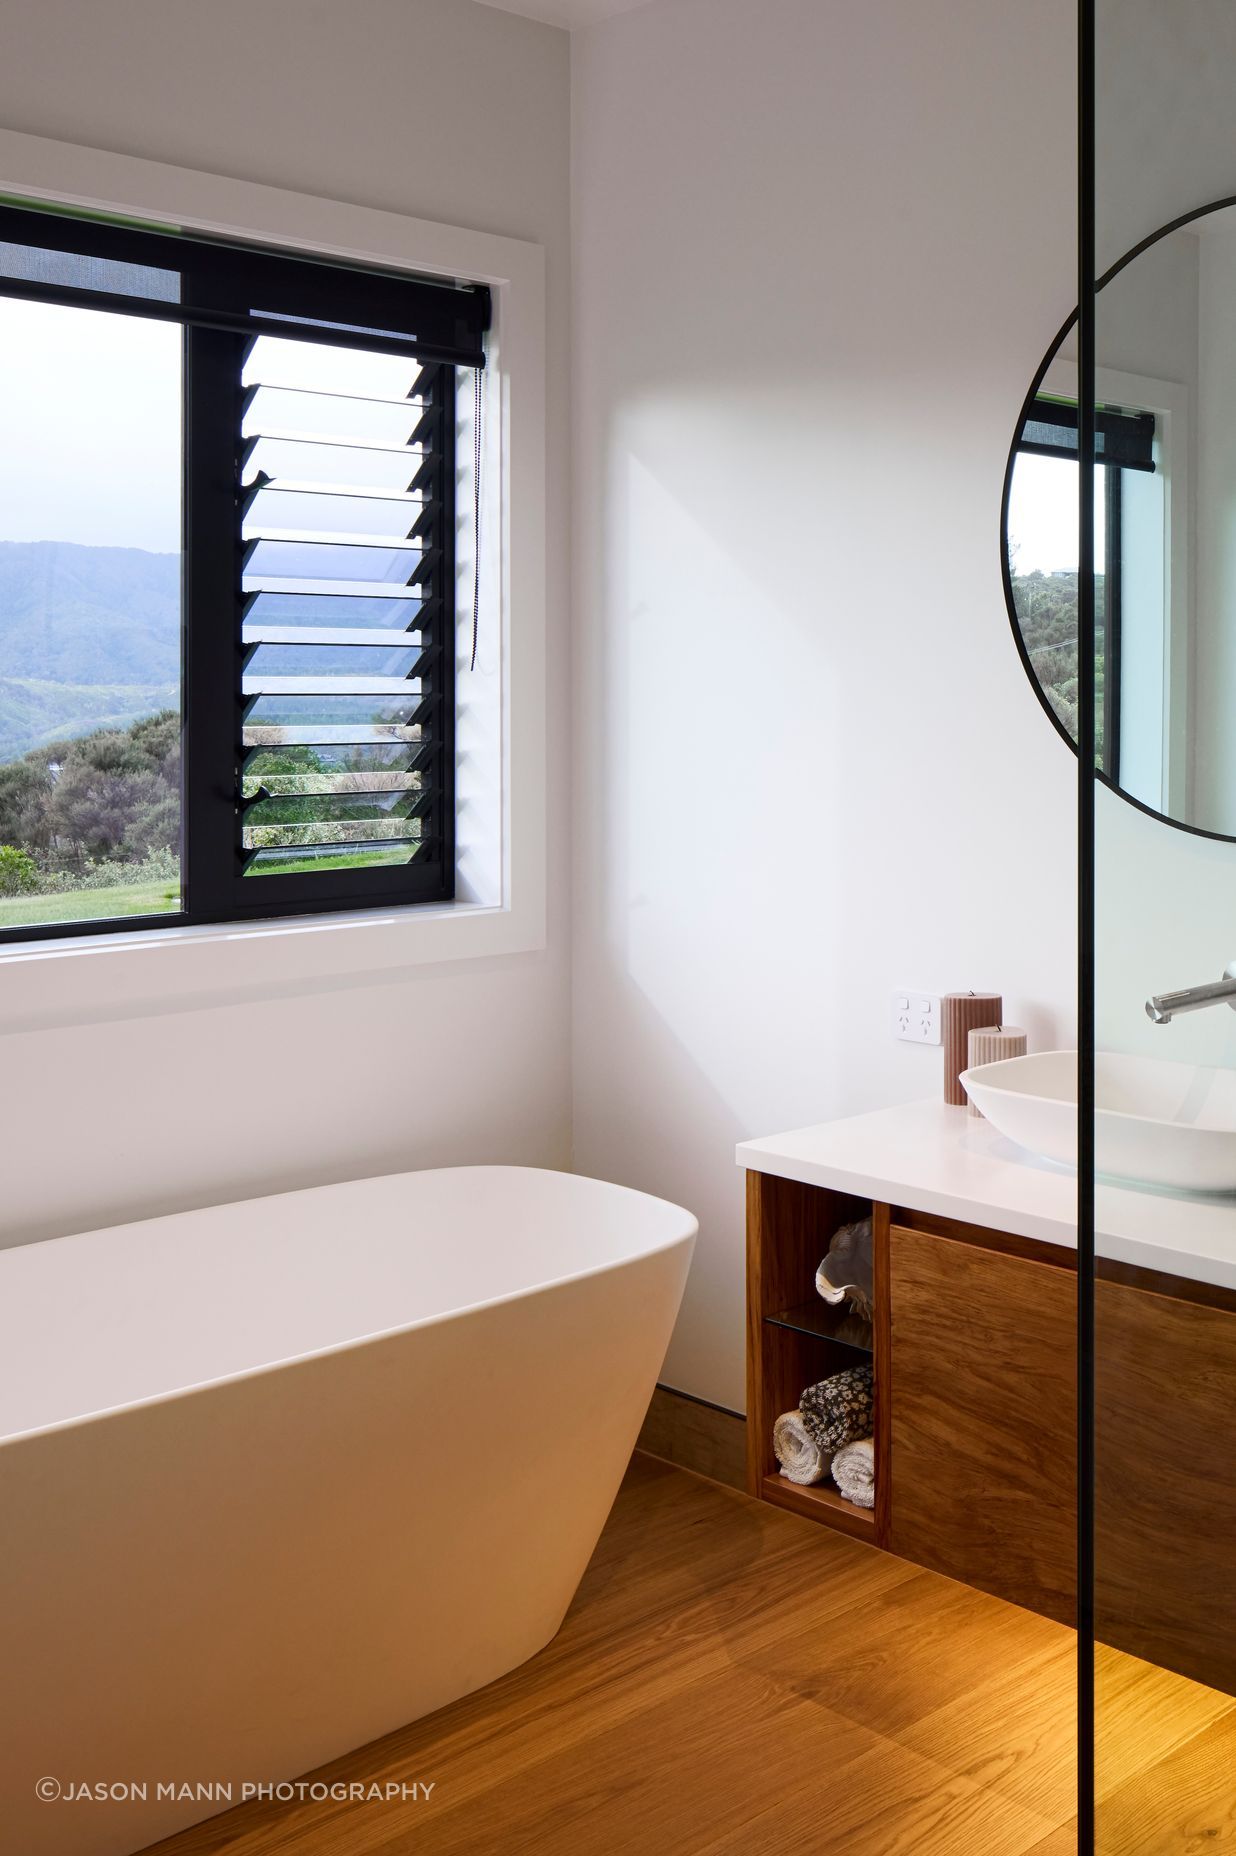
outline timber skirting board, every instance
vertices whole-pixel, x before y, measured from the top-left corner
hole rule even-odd
[[[636,1445],[638,1450],[704,1476],[729,1487],[744,1489],[746,1476],[746,1419],[740,1415],[661,1385],[657,1385]]]

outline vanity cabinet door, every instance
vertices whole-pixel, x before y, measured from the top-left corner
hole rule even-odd
[[[1236,1688],[1236,1311],[1102,1280],[1096,1287],[1096,1538],[1095,1629],[1101,1640],[1230,1694]],[[1230,1292],[1209,1292],[1230,1305]]]
[[[891,1232],[891,1551],[905,1558],[1066,1623],[1075,1623],[1076,1543],[1076,1276],[1070,1269],[895,1224]]]

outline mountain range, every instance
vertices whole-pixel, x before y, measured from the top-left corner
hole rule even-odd
[[[108,726],[122,727],[143,716],[179,704],[180,652],[180,556],[131,548],[39,541],[0,543],[0,761],[8,761],[51,741]]]

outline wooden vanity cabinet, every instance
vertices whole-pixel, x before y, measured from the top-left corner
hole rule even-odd
[[[875,1205],[877,1307],[871,1355],[875,1371],[877,1510],[854,1511],[826,1486],[799,1491],[778,1477],[771,1451],[771,1420],[794,1403],[803,1385],[850,1361],[775,1325],[773,1311],[809,1293],[814,1267],[838,1223],[855,1215],[855,1202],[792,1181],[751,1174],[748,1321],[750,1391],[748,1437],[751,1490],[936,1571],[1068,1624],[1076,1622],[1076,1257],[1069,1249],[910,1211]],[[1104,1643],[1236,1695],[1236,1292],[1105,1263],[1096,1286],[1096,1634]]]

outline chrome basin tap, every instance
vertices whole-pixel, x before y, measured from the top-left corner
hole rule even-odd
[[[1236,1011],[1236,959],[1228,963],[1223,976],[1219,981],[1177,991],[1153,996],[1146,1001],[1145,1009],[1148,1017],[1156,1024],[1170,1023],[1174,1015],[1190,1012],[1224,1002]]]

